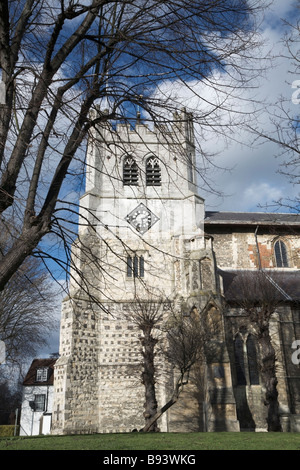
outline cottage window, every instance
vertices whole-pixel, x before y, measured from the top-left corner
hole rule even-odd
[[[126,156],[123,163],[123,184],[126,185],[130,185],[137,186],[138,184],[138,167],[135,160],[130,156]]]
[[[128,256],[127,259],[127,277],[133,278],[140,277],[144,277],[144,257],[135,255],[133,256]]]
[[[45,411],[45,409],[46,395],[44,394],[37,394],[39,395],[35,395],[34,404],[34,411]]]
[[[37,369],[36,374],[36,381],[39,382],[46,382],[48,379],[48,368],[44,367],[45,368],[41,368]]]
[[[277,267],[288,267],[288,257],[286,244],[281,240],[279,240],[275,243],[274,248],[276,264]]]
[[[157,157],[152,156],[147,159],[146,164],[146,185],[149,186],[160,186],[161,184],[161,169],[159,163],[159,161]]]

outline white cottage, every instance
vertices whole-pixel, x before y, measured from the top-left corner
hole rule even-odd
[[[20,435],[31,435],[48,434],[50,433],[52,417],[53,393],[54,365],[57,359],[50,358],[46,359],[34,359],[24,380],[23,385],[23,392],[21,412],[20,431]]]

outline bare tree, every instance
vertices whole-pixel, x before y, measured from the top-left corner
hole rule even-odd
[[[212,323],[208,318],[206,310],[200,311],[195,307],[189,310],[183,302],[171,301],[163,297],[152,297],[151,299],[143,300],[138,298],[132,303],[129,315],[130,320],[138,327],[142,334],[140,338],[142,349],[142,382],[145,388],[145,425],[140,431],[145,432],[154,432],[158,430],[157,420],[170,408],[177,402],[185,386],[189,383],[191,370],[196,366],[204,363],[206,353],[212,339],[215,338],[220,328],[218,322]],[[159,410],[156,395],[156,381],[159,367],[163,367],[166,375],[172,373],[175,377],[175,383],[168,400]]]
[[[163,414],[177,402],[184,388],[189,382],[191,369],[200,359],[203,359],[203,349],[204,345],[203,336],[199,319],[192,314],[187,316],[180,312],[176,314],[171,311],[171,317],[167,323],[166,340],[166,344],[163,356],[173,370],[176,376],[174,388],[169,399],[150,419],[143,429],[143,433],[149,431],[151,428]]]
[[[145,392],[145,400],[144,409],[145,427],[147,431],[156,432],[158,429],[156,421],[148,425],[157,411],[156,384],[157,365],[155,358],[157,355],[157,344],[161,338],[161,330],[164,312],[164,307],[168,302],[156,297],[144,299],[135,295],[135,300],[131,304],[127,317],[138,329],[141,334],[139,338],[140,339],[142,359],[141,368],[141,381],[144,386]]]
[[[278,382],[276,374],[276,352],[273,345],[270,330],[270,323],[273,315],[278,307],[285,299],[284,292],[276,281],[272,272],[266,272],[262,270],[255,271],[242,271],[235,278],[226,294],[226,298],[230,305],[234,305],[241,309],[246,314],[246,325],[251,325],[252,330],[256,336],[260,350],[259,361],[260,370],[263,384],[265,388],[265,404],[268,410],[267,417],[268,431],[282,431],[280,422],[277,385]]]
[[[48,344],[48,339],[49,335],[58,325],[58,320],[54,316],[55,309],[58,305],[58,301],[55,300],[55,290],[47,272],[42,268],[40,262],[33,258],[26,260],[0,293],[0,338],[5,343],[6,361],[9,364],[17,364],[21,367],[25,359],[34,356],[37,350]]]
[[[283,25],[287,30],[281,42],[283,47],[283,51],[278,59],[289,62],[289,76],[288,83],[290,92],[288,94],[277,96],[274,101],[265,104],[267,115],[265,113],[263,124],[258,124],[255,126],[249,125],[250,129],[255,135],[259,142],[267,142],[275,144],[277,148],[277,155],[279,163],[278,169],[278,173],[283,175],[293,185],[299,185],[300,167],[300,155],[299,136],[300,116],[299,112],[300,100],[300,82],[299,78],[300,66],[299,46],[300,44],[300,23],[297,19],[293,24],[283,20]],[[272,201],[276,208],[283,207],[298,212],[300,207],[300,198],[296,195],[292,198],[283,198],[277,201]]]
[[[25,359],[32,357],[38,349],[48,344],[47,338],[53,329],[57,328],[58,324],[58,318],[55,320],[54,313],[58,306],[60,300],[57,287],[39,259],[32,257],[26,259],[17,271],[10,279],[5,286],[0,292],[0,339],[5,343],[5,360],[8,365],[17,365],[21,371]],[[13,226],[10,226],[9,230],[2,230],[0,237],[0,259],[10,248],[11,239],[9,234],[14,234],[15,230]]]
[[[279,172],[285,176],[292,185],[298,185],[300,173],[300,155],[299,136],[300,116],[299,112],[300,100],[300,83],[299,79],[300,65],[299,49],[300,41],[300,22],[298,21],[292,25],[289,24],[290,32],[284,39],[285,51],[285,57],[291,61],[291,66],[290,75],[292,79],[290,84],[291,88],[291,95],[286,98],[280,97],[276,105],[271,108],[271,118],[273,126],[273,133],[267,136],[267,140],[271,140],[277,144],[281,150],[281,158],[283,158],[279,167]],[[279,201],[280,205],[284,205],[295,211],[299,212],[300,204],[299,196],[295,196],[294,199],[290,199]]]
[[[21,402],[22,398],[22,394],[21,387],[15,390],[11,390],[6,382],[0,384],[0,425],[13,424],[15,423],[15,410],[20,407]]]
[[[5,225],[13,214],[18,223],[18,235],[13,237],[10,248],[0,260],[0,290],[4,286],[32,252],[39,253],[46,261],[51,257],[62,267],[69,268],[70,258],[64,259],[49,249],[60,243],[64,248],[75,239],[74,218],[78,210],[77,199],[68,198],[68,193],[80,192],[81,177],[84,171],[85,156],[83,150],[88,132],[95,126],[105,126],[108,121],[130,120],[139,108],[143,118],[151,120],[155,126],[167,123],[179,102],[173,92],[176,86],[185,87],[197,100],[195,118],[201,129],[207,128],[226,134],[224,122],[217,119],[217,110],[226,108],[226,96],[232,95],[237,88],[249,85],[249,74],[253,69],[251,54],[258,42],[256,15],[265,5],[263,1],[204,1],[178,0],[174,1],[150,0],[123,1],[109,0],[23,0],[15,1],[3,0],[0,4],[0,65],[2,74],[0,116],[0,202],[1,224]],[[202,98],[194,85],[201,80],[217,94],[223,94],[217,103]],[[212,72],[217,71],[228,78],[227,82],[214,80]],[[107,112],[89,113],[98,105]],[[203,164],[199,174],[204,178],[203,168]],[[206,108],[201,112],[201,103]]]

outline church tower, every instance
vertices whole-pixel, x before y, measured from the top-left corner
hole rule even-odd
[[[211,240],[203,231],[204,201],[197,193],[195,151],[192,116],[184,110],[174,116],[172,127],[152,130],[137,119],[134,129],[127,124],[98,126],[93,130],[88,143],[86,170],[86,190],[80,202],[79,228],[78,241],[73,248],[74,261],[84,274],[84,279],[77,278],[77,271],[71,272],[70,296],[63,302],[61,323],[60,358],[56,364],[53,433],[126,432],[143,427],[144,389],[140,379],[140,332],[131,320],[130,307],[136,300],[157,297],[169,299],[179,299],[192,309],[196,305],[216,312],[217,286]],[[194,393],[185,409],[177,408],[164,415],[159,424],[161,431],[199,430],[197,414],[200,410]],[[166,364],[161,363],[157,373],[157,396],[159,407],[166,403],[172,380]],[[220,379],[230,384],[230,374],[227,370]],[[211,360],[211,364],[219,362],[218,358]]]

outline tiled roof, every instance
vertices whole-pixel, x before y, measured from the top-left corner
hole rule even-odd
[[[205,216],[205,225],[221,224],[228,224],[242,225],[246,224],[261,225],[300,225],[300,214],[284,213],[277,213],[255,212],[230,212],[206,211]]]
[[[274,287],[277,287],[279,297],[282,301],[287,300],[298,302],[300,301],[300,271],[284,269],[282,270],[265,270],[263,271]],[[243,280],[243,276],[247,276],[247,272],[252,273],[256,272],[252,270],[249,271],[245,270],[227,270],[219,269],[218,272],[223,280],[224,297],[229,301],[239,297],[241,287],[240,283],[251,282],[251,277],[247,282],[247,277]],[[251,292],[250,286],[249,288]]]
[[[23,385],[53,385],[54,375],[54,365],[57,359],[49,358],[47,359],[34,359],[27,373],[23,382]],[[37,369],[41,369],[39,368],[48,368],[49,370],[48,377],[47,381],[37,381],[36,379],[36,375]]]

